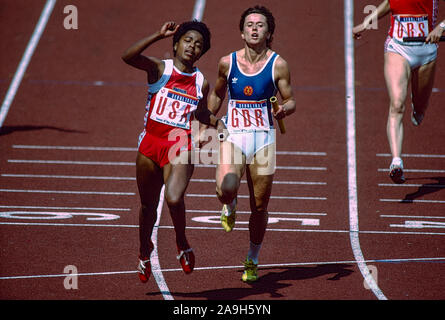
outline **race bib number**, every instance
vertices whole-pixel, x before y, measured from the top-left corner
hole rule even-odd
[[[399,15],[394,17],[394,23],[393,38],[394,38],[402,42],[404,37],[424,37],[428,36],[429,30],[428,20],[428,16],[403,16]]]
[[[267,100],[255,101],[244,101],[230,100],[229,103],[227,123],[228,128],[234,131],[238,130],[242,131],[249,130],[247,131],[262,130],[269,130],[270,126],[268,113]]]
[[[157,93],[153,111],[151,113],[150,118],[155,121],[184,129],[190,129],[190,119],[191,115],[197,108],[199,100],[195,97],[165,88],[163,88]]]

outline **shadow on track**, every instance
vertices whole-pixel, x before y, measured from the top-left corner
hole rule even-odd
[[[428,179],[437,181],[437,183],[426,183],[419,187],[417,191],[412,193],[406,194],[405,198],[400,202],[405,203],[413,203],[414,200],[428,194],[438,192],[443,189],[445,189],[445,177],[422,177],[424,178],[406,179],[409,180],[413,180]]]
[[[70,129],[60,128],[52,126],[26,125],[22,125],[24,126],[5,126],[0,128],[0,136],[10,134],[14,132],[21,131],[30,131],[48,129],[53,130],[70,133],[85,133],[87,132]]]
[[[246,284],[252,288],[246,288],[244,282],[238,288],[228,288],[187,293],[183,292],[171,292],[173,296],[179,299],[186,299],[195,298],[211,300],[238,300],[246,298],[252,295],[256,295],[269,294],[270,298],[280,298],[291,299],[294,297],[286,297],[279,293],[279,290],[293,285],[285,282],[288,280],[299,280],[310,279],[331,274],[333,275],[326,280],[337,281],[344,277],[348,276],[355,271],[348,269],[353,265],[345,264],[328,264],[326,265],[319,265],[314,267],[272,268],[259,268],[260,279],[252,284]],[[272,271],[262,276],[266,270],[283,270],[276,272]],[[147,296],[159,295],[159,293],[150,292]],[[241,283],[241,275],[239,277]],[[237,271],[241,274],[242,271]]]

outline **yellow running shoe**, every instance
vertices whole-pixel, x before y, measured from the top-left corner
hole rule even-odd
[[[220,218],[222,226],[226,232],[231,232],[234,227],[236,219],[236,206],[234,210],[230,210],[229,205],[225,204],[224,203],[221,214],[221,218]]]
[[[257,269],[258,265],[256,264],[251,260],[247,258],[245,262],[243,262],[244,266],[244,272],[242,276],[242,281],[247,282],[253,282],[257,280],[258,278]]]

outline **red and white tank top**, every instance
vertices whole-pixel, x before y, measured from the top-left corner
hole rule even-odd
[[[146,114],[144,120],[145,131],[153,135],[167,139],[171,130],[178,128],[185,129],[189,135],[191,132],[191,124],[193,112],[197,109],[199,101],[203,96],[202,89],[204,78],[203,74],[196,67],[194,73],[183,73],[174,66],[172,59],[164,60],[165,69],[160,79],[155,83],[149,84],[147,104],[146,105]]]
[[[438,4],[438,0],[389,0],[391,12],[391,24],[388,36],[403,43],[403,37],[426,37],[434,28],[437,22]]]

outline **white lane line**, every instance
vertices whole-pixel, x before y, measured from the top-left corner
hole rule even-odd
[[[276,154],[279,155],[287,155],[306,156],[319,156],[323,157],[327,156],[327,153],[325,152],[313,152],[295,151],[276,151]]]
[[[74,179],[97,180],[115,180],[134,181],[137,179],[134,177],[128,177],[106,176],[87,176],[65,175],[55,175],[33,174],[11,174],[5,173],[0,175],[3,177],[12,178],[32,178],[55,179]],[[327,185],[326,182],[298,181],[281,181],[277,180],[272,182],[275,184],[292,185]],[[191,179],[190,182],[205,183],[214,183],[217,181],[214,179]],[[247,180],[241,180],[241,183],[247,183]]]
[[[1,107],[0,112],[0,128],[2,127],[8,113],[11,105],[14,99],[30,61],[39,42],[40,38],[44,31],[47,23],[53,10],[56,0],[48,0],[45,5],[35,28],[17,69],[14,76],[6,95]]]
[[[54,164],[77,165],[90,165],[107,166],[111,165],[124,166],[135,166],[134,162],[105,161],[80,161],[58,160],[36,160],[32,159],[28,160],[24,159],[8,159],[8,163],[34,164]],[[318,167],[296,166],[276,166],[276,169],[283,170],[306,170],[321,171],[325,171],[328,169],[325,167]],[[216,164],[195,164],[196,167],[203,167],[216,168]]]
[[[268,214],[271,215],[296,215],[321,216],[325,216],[328,214],[326,213],[306,212],[283,212],[269,211]],[[222,210],[207,210],[191,209],[187,209],[186,212],[195,213],[211,213],[220,214]],[[238,211],[237,209],[237,213],[242,214],[249,214],[252,212],[250,211]]]
[[[42,223],[36,222],[38,223],[31,222],[33,223],[21,222],[0,222],[0,225],[6,225],[27,226],[46,226],[67,227],[100,227],[129,228],[139,228],[139,225],[133,225],[113,224],[84,224],[76,223],[78,224],[72,223]]]
[[[92,191],[86,191],[64,190],[47,190],[17,189],[0,189],[0,192],[13,193],[31,193],[54,194],[65,194],[102,195],[134,196],[137,193],[131,192],[114,192]],[[293,200],[305,200],[324,201],[328,199],[324,197],[285,196],[271,196],[270,199]],[[208,198],[216,198],[216,195],[212,194],[193,194],[189,193],[185,195],[189,197]],[[250,195],[238,195],[239,198],[250,198]]]
[[[322,152],[302,151],[275,151],[276,156],[277,155],[281,155],[302,156],[308,156],[323,157],[327,156],[327,152]],[[218,150],[210,149],[194,149],[202,153],[209,154],[207,153],[216,154],[220,152]]]
[[[109,211],[131,211],[131,209],[129,208],[112,208],[90,207],[68,207],[46,206],[22,206],[0,205],[0,209],[35,209],[56,210],[88,210]]]
[[[328,169],[325,167],[317,167],[299,166],[277,166],[274,168],[282,170],[301,170],[318,171],[325,171]]]
[[[31,220],[49,220],[70,219],[75,216],[80,217],[82,216],[87,217],[86,220],[93,221],[119,220],[121,216],[107,213],[89,212],[78,212],[44,211],[11,211],[1,212],[0,210],[0,218],[14,219]]]
[[[15,159],[8,159],[8,163],[34,164],[55,164],[78,165],[92,165],[107,166],[111,165],[122,166],[135,166],[135,162],[121,162],[99,161],[78,161],[56,160],[35,160]]]
[[[416,221],[405,220],[403,225],[399,224],[392,224],[388,225],[391,227],[410,228],[420,229],[423,228],[437,228],[444,229],[445,227],[445,222],[422,221],[414,220]]]
[[[379,199],[379,201],[384,202],[392,202],[415,203],[424,203],[441,204],[445,204],[445,200],[428,200],[410,199]]]
[[[116,151],[133,152],[137,151],[137,148],[119,147],[113,147],[91,146],[55,146],[33,145],[13,145],[12,147],[15,149],[24,149],[47,150],[60,150],[83,151]]]
[[[292,267],[316,265],[351,264],[355,264],[358,262],[354,260],[341,260],[339,261],[324,261],[279,263],[269,264],[259,264],[258,268],[269,268]],[[408,263],[412,262],[427,263],[433,263],[445,261],[445,257],[435,257],[431,258],[400,258],[378,259],[369,259],[364,262],[368,263]],[[14,280],[27,279],[50,278],[63,278],[67,276],[65,272],[64,274],[29,275],[11,276],[0,276],[0,280]],[[69,276],[98,276],[109,275],[132,274],[138,272],[134,270],[128,271],[120,271],[98,272],[94,272],[71,274]],[[198,267],[193,268],[195,271],[212,270],[242,269],[242,265],[227,266],[220,266]],[[161,272],[182,272],[182,268],[170,268],[168,269],[162,269]]]
[[[15,149],[20,149],[55,150],[61,150],[84,151],[115,151],[132,152],[136,152],[138,148],[124,147],[114,147],[92,146],[56,146],[34,145],[13,145],[12,147]],[[276,155],[284,155],[307,156],[319,156],[323,157],[328,155],[326,152],[297,151],[296,151],[276,151]],[[214,150],[208,149],[199,149],[201,152],[206,153],[210,152],[213,153],[219,152]]]
[[[0,189],[0,192],[15,193],[32,193],[53,194],[67,194],[88,195],[107,195],[128,196],[133,196],[136,194],[132,192],[112,192],[90,191],[82,191],[60,190],[37,190],[15,189]]]
[[[10,280],[29,279],[48,278],[67,277],[66,273],[62,274],[36,275],[12,276],[6,276],[0,277],[0,280]],[[120,271],[102,272],[80,273],[74,273],[68,274],[71,276],[97,276],[110,275],[127,274],[136,273],[137,271],[135,270],[133,271]]]
[[[63,175],[54,175],[32,174],[1,174],[2,177],[13,178],[33,178],[56,179],[74,179],[97,180],[117,180],[122,181],[120,180],[129,181],[134,181],[137,179],[134,177],[126,177],[104,176],[85,176]]]
[[[162,210],[164,201],[164,197],[165,185],[161,189],[160,195],[159,202],[157,209],[157,219],[155,225],[153,229],[151,240],[154,246],[151,256],[150,260],[152,269],[152,273],[161,292],[165,300],[174,300],[174,299],[170,292],[164,277],[162,271],[160,264],[158,252],[158,242],[157,244],[159,226],[162,213]]]
[[[298,200],[327,200],[327,198],[325,197],[307,197],[289,196],[271,196],[270,199],[279,199]],[[195,197],[212,198],[216,198],[216,194],[186,194],[186,196],[191,197]],[[247,195],[237,195],[238,198],[247,198],[247,199],[251,196]]]
[[[419,218],[424,219],[428,218],[435,219],[445,219],[445,217],[443,216],[421,216],[403,215],[385,215],[383,214],[379,216],[385,218]]]
[[[445,185],[435,184],[409,184],[403,183],[405,184],[384,183],[379,183],[378,186],[381,187],[416,187],[435,188],[445,188]]]
[[[345,58],[346,103],[347,125],[347,136],[348,182],[349,206],[350,240],[354,256],[358,266],[366,282],[378,299],[383,300],[387,299],[376,283],[367,266],[360,246],[359,239],[358,207],[357,186],[356,140],[355,119],[355,96],[354,53],[354,46],[352,34],[354,10],[353,4],[353,0],[344,0],[344,24]]]
[[[327,183],[325,182],[300,181],[280,181],[276,180],[278,181],[273,181],[273,184],[277,184],[292,185],[327,185]],[[246,180],[242,180],[241,183],[247,183],[247,181]]]
[[[192,16],[192,20],[195,20],[193,19],[200,21],[202,20],[206,3],[206,0],[196,0],[195,3],[193,12]]]
[[[0,222],[0,225],[23,226],[45,226],[68,227],[94,227],[117,228],[123,228],[136,229],[140,227],[137,225],[129,225],[107,224],[84,224],[76,223],[78,224],[60,223],[40,223],[18,222]],[[402,232],[396,231],[363,230],[365,231],[359,231],[360,234],[369,234],[412,235],[445,236],[445,233],[437,232],[424,232],[404,231]],[[274,232],[296,232],[319,233],[327,233],[346,234],[351,232],[348,230],[314,229],[300,229],[268,228],[267,231]],[[195,230],[215,230],[219,232],[222,230],[221,227],[203,227],[187,226],[186,229]],[[235,227],[234,230],[241,231],[249,231],[249,228],[243,228]],[[159,229],[173,229],[173,226],[158,226]]]
[[[445,158],[445,155],[437,154],[402,154],[402,157],[407,158],[411,157],[414,158]],[[387,153],[379,153],[375,155],[378,157],[392,157],[391,154]]]
[[[439,169],[403,169],[404,172],[419,173],[445,173],[445,170]],[[384,172],[388,173],[390,169],[380,168],[379,167],[378,172]]]
[[[274,184],[294,185],[327,185],[327,183],[325,182],[321,182],[301,181],[286,181],[274,180],[273,183]],[[214,179],[193,179],[193,177],[190,181],[190,182],[209,183],[214,183],[217,181]],[[248,181],[243,179],[242,181],[241,179],[241,183],[245,184]]]
[[[327,169],[326,167],[322,167],[304,166],[276,166],[275,169],[280,170],[300,170],[319,171],[326,171]],[[195,167],[202,168],[216,168],[216,164],[195,164]]]

